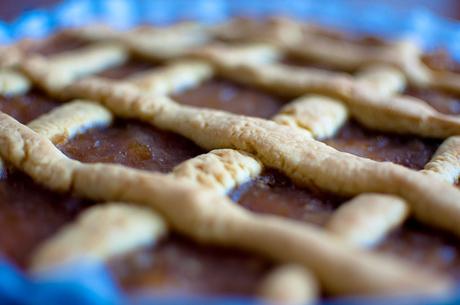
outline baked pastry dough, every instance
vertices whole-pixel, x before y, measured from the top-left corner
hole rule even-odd
[[[261,282],[259,294],[264,298],[287,301],[313,301],[319,288],[330,294],[380,294],[445,293],[452,285],[452,281],[444,276],[423,271],[402,261],[360,249],[374,244],[411,215],[419,221],[460,235],[460,191],[451,185],[458,177],[458,138],[460,123],[459,117],[439,113],[419,100],[401,94],[407,83],[423,86],[454,88],[422,63],[419,49],[407,42],[370,46],[329,38],[313,27],[283,19],[275,19],[266,24],[241,23],[209,28],[189,23],[160,29],[146,27],[123,33],[105,28],[68,30],[68,34],[98,42],[87,47],[48,57],[35,54],[27,57],[20,49],[5,65],[9,70],[0,80],[6,82],[24,80],[23,84],[2,89],[1,94],[24,93],[33,84],[63,101],[84,98],[58,108],[25,125],[0,112],[0,155],[6,163],[22,171],[47,188],[59,192],[68,192],[106,204],[88,209],[78,219],[39,247],[33,258],[35,270],[79,259],[107,260],[116,255],[153,243],[170,229],[202,243],[240,248],[270,258],[280,265]],[[111,164],[86,164],[68,158],[54,146],[93,126],[110,124],[114,116],[141,120],[156,127],[183,135],[210,152],[185,161],[168,174],[153,173]],[[273,168],[282,172],[300,186],[311,186],[345,196],[356,196],[339,208],[327,225],[327,230],[275,216],[253,214],[232,203],[225,195],[232,189],[260,175],[264,168]],[[381,130],[447,139],[421,173],[388,162],[378,162],[341,152],[319,141],[335,134],[350,117],[367,126]],[[181,105],[167,95],[198,85],[215,76],[266,89],[294,99],[270,120]],[[124,64],[132,55],[163,63],[163,67],[135,75],[121,81],[110,80],[92,75],[107,68]],[[297,68],[281,61],[286,54],[319,61],[349,72],[325,71],[319,68]],[[215,38],[236,43],[207,43]],[[269,29],[261,37],[259,27]]]

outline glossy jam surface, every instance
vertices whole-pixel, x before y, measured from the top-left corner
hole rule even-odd
[[[215,79],[204,83],[200,86],[172,96],[178,102],[184,104],[199,107],[203,107],[228,111],[234,113],[265,118],[269,118],[278,112],[279,110],[287,101],[283,99],[253,88],[220,79]]]
[[[107,78],[118,80],[125,79],[130,77],[138,73],[152,70],[158,66],[158,65],[144,61],[136,59],[130,59],[129,61],[122,65],[110,68],[103,71],[97,74],[97,76]]]
[[[287,177],[278,171],[269,169],[264,171],[261,175],[252,181],[244,184],[230,193],[230,197],[244,207],[256,213],[272,214],[318,225],[323,225],[329,218],[332,213],[345,199],[317,189],[311,188],[302,188],[297,186]]]
[[[25,95],[21,96],[14,96],[8,97],[0,96],[0,111],[5,113],[13,117],[21,123],[25,124],[36,118],[41,115],[48,112],[54,108],[60,105],[60,103],[52,99],[45,94],[37,90],[33,90]]]
[[[153,171],[168,172],[179,163],[205,152],[189,140],[173,133],[167,132],[146,124],[135,121],[127,121],[119,120],[109,127],[95,128],[78,135],[66,143],[58,147],[71,158],[88,163],[101,162],[122,164],[131,167]]]
[[[423,55],[422,58],[423,63],[432,69],[441,71],[445,71],[460,72],[460,63],[454,60],[445,49],[439,49]]]
[[[73,220],[84,208],[88,207],[91,203],[87,201],[71,197],[69,194],[61,194],[48,190],[34,182],[31,178],[22,173],[16,171],[6,174],[0,181],[0,228],[2,228],[2,234],[0,234],[0,253],[4,255],[18,265],[23,267],[28,264],[29,256],[35,247],[52,235],[65,224]]]
[[[323,142],[339,150],[378,161],[390,161],[414,169],[422,169],[425,164],[429,161],[437,148],[441,144],[441,140],[428,139],[411,136],[398,135],[370,130],[365,128],[357,122],[351,120],[345,124],[333,138],[327,139]]]
[[[88,41],[81,39],[77,37],[61,33],[50,38],[42,43],[41,42],[35,43],[34,42],[27,47],[27,52],[40,54],[44,56],[52,56],[63,52],[72,51],[79,48],[87,46],[90,44]]]
[[[418,88],[409,86],[404,93],[405,94],[421,99],[438,111],[447,114],[460,114],[460,100],[459,96],[453,93],[444,91],[427,88]],[[454,62],[448,54],[445,51],[439,50],[432,53],[425,55],[422,59],[425,64],[432,69],[437,70],[447,70],[456,72],[460,72],[460,64]]]
[[[404,94],[412,96],[422,100],[438,111],[442,113],[449,114],[460,114],[460,99],[457,95],[447,92],[425,88],[420,88],[410,87],[405,90]]]
[[[131,290],[154,289],[158,292],[177,294],[186,293],[216,295],[253,295],[257,288],[257,284],[273,264],[259,257],[238,250],[206,245],[200,245],[187,238],[173,234],[153,247],[142,249],[117,259],[112,260],[110,264],[112,272],[125,288]]]
[[[451,275],[451,276],[460,281],[460,250],[458,237],[449,234],[435,229],[430,228],[414,220],[410,220],[401,227],[397,229],[386,237],[376,248],[377,251],[398,257],[402,257],[428,270],[434,270]]]

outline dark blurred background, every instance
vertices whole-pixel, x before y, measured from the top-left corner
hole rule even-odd
[[[389,0],[379,2],[383,2],[396,8],[405,10],[420,7],[424,7],[438,14],[449,18],[460,19],[460,0]],[[0,0],[0,19],[4,21],[12,21],[23,12],[33,9],[40,8],[46,8],[54,5],[60,2],[59,0]],[[341,1],[360,2],[364,4],[369,3],[374,3],[380,1],[352,0],[343,0]],[[296,1],[303,1],[301,0],[293,0]]]

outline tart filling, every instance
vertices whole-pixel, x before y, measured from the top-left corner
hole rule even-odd
[[[257,284],[273,265],[265,259],[242,252],[233,252],[217,247],[203,246],[174,235],[151,248],[146,248],[113,260],[109,265],[116,276],[127,289],[133,290],[151,288],[166,292],[177,289],[184,292],[203,293],[216,295],[222,293],[242,295],[255,295]],[[205,152],[188,140],[175,134],[133,121],[118,120],[109,127],[93,128],[58,146],[68,157],[85,162],[100,162],[117,163],[144,170],[170,172],[176,165]],[[28,260],[27,253],[64,224],[74,219],[77,214],[91,203],[44,190],[22,174],[16,173],[7,176],[2,182],[6,200],[2,200],[5,215],[19,215],[13,224],[17,229],[14,241],[5,238],[3,252],[23,267]],[[313,188],[298,187],[283,174],[275,170],[266,170],[259,177],[232,190],[229,195],[234,201],[253,212],[278,215],[321,226],[325,224],[337,207],[348,199]],[[389,161],[419,170],[429,161],[441,141],[372,131],[357,123],[351,122],[342,127],[336,135],[325,142],[341,150],[380,161]],[[421,263],[428,268],[438,269],[456,275],[460,266],[457,262],[460,250],[447,234],[416,223],[412,221],[394,232],[378,246],[377,250]],[[270,117],[282,107],[284,100],[254,89],[245,88],[227,81],[213,80],[195,89],[191,89],[175,96],[180,102],[253,116]],[[18,117],[27,122],[32,116],[27,112],[48,112],[49,105],[57,106],[53,99],[42,94],[43,106],[38,102],[31,103],[26,114],[19,112]],[[40,206],[40,213],[33,213],[34,217],[26,221],[19,218],[28,215],[30,209],[36,209]],[[34,230],[35,225],[43,230]],[[4,217],[10,223],[12,219]],[[120,73],[113,68],[115,74]]]
[[[35,90],[30,92],[25,95],[17,96],[4,97],[0,97],[0,111],[10,115],[19,121],[25,123],[29,122],[43,114],[47,113],[54,108],[59,106],[60,103],[50,98],[43,93],[37,90]]]
[[[155,244],[111,258],[107,266],[126,290],[154,289],[161,292],[182,292],[217,295],[221,294],[251,296],[259,293],[261,283],[275,267],[274,263],[263,255],[227,247],[192,241],[177,233],[172,233]],[[153,126],[152,122],[174,131],[160,116],[168,113],[167,105],[159,110],[152,106],[152,114],[140,106],[144,122],[127,119],[117,119],[108,126],[88,126],[57,146],[66,156],[84,163],[115,163],[142,170],[175,175],[178,167],[191,159],[197,162],[190,168],[200,170],[206,174],[212,173],[216,168],[208,168],[202,156],[208,151],[184,136],[189,133],[181,131],[182,135]],[[25,175],[9,168],[8,164],[0,183],[0,228],[9,228],[11,234],[0,237],[0,251],[19,265],[26,268],[31,258],[29,254],[41,243],[55,233],[65,224],[74,220],[77,214],[96,202],[74,198],[69,194],[56,194],[38,185]],[[249,154],[241,153],[241,158],[253,159],[252,171],[244,172],[246,181],[234,184],[226,193],[234,203],[258,215],[274,215],[323,228],[327,225],[335,211],[351,198],[347,195],[337,195],[314,186],[299,185],[279,170],[267,167],[262,170],[258,160]],[[241,67],[230,61],[222,64],[222,75],[212,78],[207,64],[194,63],[192,69],[198,69],[202,76],[178,85],[168,78],[157,92],[153,88],[148,98],[161,100],[159,93],[167,92],[172,99],[182,105],[220,110],[237,114],[268,119],[275,117],[291,99],[248,85],[254,81],[249,77],[238,83],[230,80]],[[354,119],[350,119],[333,134],[320,140],[338,150],[378,161],[389,161],[414,170],[421,170],[432,159],[442,140],[377,131]],[[389,254],[456,278],[460,275],[459,250],[455,238],[440,230],[431,228],[414,220],[408,220],[373,249],[379,252]],[[152,71],[172,75],[184,67],[167,70],[169,65],[159,66],[140,59],[124,60],[124,51],[114,47],[118,65],[97,73],[98,78],[127,81],[122,89],[131,94],[102,96],[102,104],[110,108],[108,100],[120,101],[126,105],[137,97],[133,87],[140,86],[136,76],[145,76]],[[0,111],[9,114],[25,125],[59,105],[56,99],[35,89],[24,96],[0,98]],[[420,98],[441,112],[455,114],[460,112],[456,96],[439,90],[410,87],[403,93]],[[48,56],[82,46],[80,41],[72,43],[56,39],[34,51]],[[297,59],[288,58],[280,62],[302,69],[316,68],[336,70],[333,66],[303,61],[301,68]],[[237,176],[247,163],[235,170],[222,153],[213,151],[206,156],[220,160],[225,169]],[[120,113],[128,119],[138,108],[121,108]],[[337,84],[348,84],[350,75],[344,74],[336,77]],[[358,42],[363,45],[383,46],[379,41],[365,39]],[[216,184],[227,185],[224,176],[215,175]],[[49,95],[56,95],[62,88],[45,88]],[[317,137],[313,131],[304,128],[305,138]],[[96,100],[99,93],[95,90],[87,94]],[[197,175],[198,183],[209,183],[201,176]],[[66,83],[66,90],[72,93],[75,88]],[[265,80],[259,80],[259,88],[266,86]],[[194,108],[183,107],[184,111],[195,111]],[[185,186],[189,183],[182,176]],[[185,166],[184,173],[191,169]],[[342,39],[328,35],[332,39]]]

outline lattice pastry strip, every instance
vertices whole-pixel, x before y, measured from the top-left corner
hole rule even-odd
[[[52,95],[57,95],[67,85],[77,79],[86,75],[92,74],[123,63],[128,59],[128,53],[122,46],[111,44],[101,43],[96,44],[74,51],[70,51],[53,56],[48,59],[38,55],[24,60],[21,65],[22,70],[35,83],[40,84],[40,87]]]
[[[155,215],[141,209],[121,204],[109,204],[88,209],[80,215],[78,222],[66,227],[55,236],[42,245],[33,257],[32,267],[37,271],[69,262],[87,259],[106,260],[115,255],[124,253],[147,244],[151,244],[163,235],[166,227],[163,221]],[[171,174],[177,178],[187,179],[207,187],[219,190],[223,193],[259,174],[261,170],[261,164],[253,158],[232,150],[217,150],[187,161],[175,168]],[[91,125],[107,124],[111,119],[110,115],[101,107],[84,102],[74,102],[60,107],[45,115],[31,122],[29,126],[37,132],[57,142],[62,142],[78,131],[86,128]],[[291,267],[279,274],[278,270],[271,274],[268,284],[263,283],[261,290],[266,291],[265,285],[276,288],[279,284],[284,292],[282,296],[285,301],[304,297],[303,301],[308,300],[314,296],[314,282],[308,276],[302,267],[295,268]],[[143,75],[143,79],[139,76],[140,84],[149,85],[156,84],[157,78],[153,78],[149,75]],[[299,281],[297,285],[288,289],[284,289],[285,284],[292,276]],[[279,288],[271,295],[263,295],[263,297],[280,297],[277,292]],[[177,71],[176,65],[172,71]],[[170,72],[164,76],[171,76]]]
[[[290,304],[294,305],[301,304],[314,304],[318,293],[318,289],[316,281],[312,275],[301,266],[294,264],[285,264],[278,267],[270,273],[261,283],[258,294],[264,300],[278,304]]]
[[[0,95],[4,96],[8,96],[17,95],[23,94],[29,90],[31,84],[29,80],[21,74],[9,68],[0,68]]]
[[[404,221],[408,213],[407,204],[398,197],[378,194],[362,194],[347,202],[340,206],[338,210],[333,214],[331,219],[327,225],[327,229],[350,243],[365,247],[373,246],[385,236],[387,232],[399,225]]]
[[[20,62],[24,55],[19,43],[14,45],[6,46],[0,46],[0,66],[2,69],[5,68],[10,68],[16,65]]]
[[[326,71],[314,68],[307,69],[294,67],[274,62],[278,57],[271,54],[279,54],[277,49],[271,47],[271,53],[269,46],[253,45],[234,46],[230,47],[223,45],[210,45],[191,52],[191,56],[194,56],[210,62],[215,66],[218,73],[227,78],[246,84],[263,88],[281,95],[285,95],[289,97],[296,97],[303,94],[310,93],[315,93],[339,96],[348,96],[352,86],[352,78],[346,74]],[[251,53],[260,60],[258,61],[248,60],[247,53]]]
[[[140,73],[135,75],[129,79],[129,82],[138,87],[143,91],[151,94],[164,95],[184,90],[197,85],[213,76],[214,72],[212,66],[204,62],[189,60],[181,60],[183,61],[178,61],[159,69],[156,69],[151,72]]]
[[[222,40],[229,41],[261,42],[268,43],[281,47],[286,47],[301,42],[308,26],[290,19],[281,17],[273,17],[264,22],[254,22],[253,20],[242,18],[235,18],[225,23],[219,24],[212,28],[211,29],[212,34]]]
[[[422,136],[443,138],[460,133],[460,120],[457,116],[441,114],[419,99],[407,96],[394,95],[386,96],[375,94],[373,90],[355,81],[348,74],[331,72],[315,69],[303,69],[277,63],[265,63],[263,66],[245,61],[243,57],[238,60],[228,61],[227,58],[234,52],[238,52],[239,47],[217,47],[212,46],[193,51],[195,55],[214,64],[218,73],[235,81],[252,85],[276,92],[297,96],[309,93],[317,93],[334,97],[338,97],[345,102],[352,117],[353,117],[366,126],[376,129],[401,133],[409,133]]]
[[[187,118],[184,125],[191,124],[189,123],[193,122],[199,123],[203,118],[206,119],[206,115],[214,119],[223,118],[220,116],[227,116],[227,118],[231,119],[235,116],[228,116],[228,114],[223,113],[215,111],[204,111],[204,115],[199,115],[194,122],[190,114],[197,114],[193,108],[185,107],[181,107],[169,101],[165,98],[157,98],[153,99],[153,98],[140,95],[136,96],[136,91],[131,88],[128,90],[128,87],[124,87],[123,90],[117,90],[118,93],[126,93],[125,91],[127,90],[132,94],[128,100],[124,99],[120,96],[114,99],[110,96],[107,96],[108,93],[106,91],[103,99],[105,104],[110,106],[110,105],[114,106],[116,102],[119,102],[122,107],[120,108],[127,107],[133,107],[135,111],[133,116],[139,116],[145,119],[152,119],[154,123],[168,127],[172,122],[170,118],[173,112],[176,112],[183,117]],[[289,226],[283,228],[273,229],[272,224],[276,224],[277,221],[282,221],[276,218],[268,217],[266,218],[270,219],[265,222],[261,222],[255,221],[253,228],[268,228],[269,232],[279,230],[278,233],[281,232]],[[352,284],[348,283],[346,288],[341,288],[337,286],[329,280],[327,280],[327,274],[323,270],[319,270],[316,267],[315,273],[319,274],[321,279],[325,282],[330,289],[335,290],[342,290],[347,291],[357,283]],[[249,143],[245,143],[241,146],[244,146],[246,151],[253,151],[258,152],[260,143],[255,143],[256,145],[250,141],[247,142]],[[71,170],[77,170],[77,175],[73,176],[76,177],[75,184],[82,183],[80,179],[78,181],[78,172],[83,169],[83,172],[87,168],[86,165],[81,165],[77,167],[75,163],[71,163],[74,164],[68,168]],[[12,145],[5,148],[2,145],[2,149],[3,153],[6,150],[11,149],[14,151],[20,152],[20,149],[15,148],[11,141],[8,141],[8,135],[2,135],[2,139]],[[237,129],[235,135],[232,135],[223,140],[224,144],[226,142],[228,143],[230,138],[230,145],[226,144],[224,146],[234,147],[238,147],[239,144],[232,140],[236,134],[238,136],[238,131]],[[84,193],[93,195],[98,196],[104,196],[100,192],[100,190],[94,190],[96,189],[89,190],[84,190],[77,187],[76,190]],[[249,245],[249,242],[233,240],[233,242],[244,246],[250,248],[255,249],[260,251],[263,250],[256,245]],[[250,132],[256,131],[256,133],[260,131],[260,129],[254,128],[251,123],[253,122],[250,118],[249,121],[243,121],[240,126],[252,127]],[[203,137],[198,137],[199,141],[197,142],[209,142],[204,146],[212,146],[217,145],[211,141],[207,140],[207,134]],[[211,122],[211,126],[201,125],[198,125],[199,129],[206,132],[211,127],[211,128],[215,127],[214,122]],[[102,87],[97,88],[100,84],[96,83],[94,86],[91,90],[92,90],[91,94],[95,95],[99,94],[98,90]],[[293,230],[287,230],[291,232],[287,235],[291,236],[298,236],[293,232],[296,231],[293,227],[297,227],[297,224],[291,224],[295,226],[290,228]],[[398,167],[394,166],[395,167],[388,167],[388,172],[392,173],[396,173],[399,169],[397,170]],[[262,124],[262,131],[271,125],[265,125],[265,121],[261,120],[255,120]],[[379,283],[374,288],[378,290],[384,288],[381,288],[389,283],[383,284],[385,283]],[[282,254],[276,251],[276,249],[271,249],[271,251],[269,246],[269,252],[272,251],[276,252],[275,256],[282,256],[287,254]],[[137,196],[134,194],[128,193],[130,194],[116,194],[122,197],[124,196],[129,198],[129,196]],[[20,162],[25,164],[23,169],[31,171],[32,169],[28,167],[27,162]],[[159,206],[163,206],[164,210],[162,211],[166,211],[166,207],[160,202],[156,202]],[[195,231],[195,233],[202,237],[207,235],[202,236],[199,234],[205,234],[201,231]],[[392,272],[396,272],[391,268],[386,270],[387,272],[391,269],[390,275],[391,277]],[[246,134],[246,140],[252,140],[250,136]],[[59,188],[61,185],[57,181],[51,180],[51,182],[57,183]],[[239,219],[242,221],[242,224],[249,225],[244,222],[244,217]],[[116,111],[123,113],[123,111],[126,115],[129,111],[124,110],[120,111]],[[173,222],[176,226],[180,226],[179,222]],[[364,284],[359,281],[358,280],[358,287]],[[234,229],[234,234],[237,230],[232,225],[232,229]],[[346,189],[351,188],[350,185],[346,185]],[[77,86],[83,84],[86,82],[80,82]],[[34,154],[27,154],[28,158],[29,157]],[[218,129],[219,132],[222,133],[222,129]],[[235,212],[235,216],[236,215],[241,212]],[[115,188],[111,188],[112,191],[116,190]],[[283,223],[290,223],[282,220]],[[382,169],[387,167],[380,166]],[[432,180],[428,178],[427,182]],[[256,219],[260,217],[258,217],[252,216]],[[179,129],[184,128],[182,125]],[[69,161],[61,160],[64,162],[68,162]],[[282,239],[278,240],[283,243]],[[360,160],[359,158],[352,160]],[[217,238],[216,240],[218,241],[221,239]],[[370,286],[376,283],[369,284]],[[69,87],[71,89],[76,87]],[[295,238],[300,238],[300,234],[299,236]],[[124,103],[120,103],[122,100]],[[15,125],[12,126],[21,127]],[[28,133],[24,131],[26,135]],[[182,133],[186,133],[184,130]],[[268,143],[271,145],[274,143]],[[218,147],[221,144],[217,144]],[[230,230],[230,234],[233,232]],[[214,236],[215,239],[218,236]],[[342,280],[346,280],[343,277]],[[285,167],[283,166],[277,166],[280,167]],[[315,141],[310,143],[315,143]],[[36,150],[39,152],[41,150]],[[83,168],[78,168],[81,166]],[[303,258],[298,258],[301,260]],[[324,281],[324,276],[326,280]],[[5,121],[8,123],[8,120]],[[252,233],[256,234],[253,231]],[[236,235],[235,233],[234,239]],[[90,193],[85,192],[87,191]],[[180,216],[175,215],[178,217]],[[211,238],[212,240],[212,233]],[[235,132],[235,130],[232,131]],[[277,151],[274,152],[277,153]],[[6,118],[1,118],[4,119]],[[443,201],[446,202],[448,201]],[[258,231],[261,232],[263,231]]]
[[[460,76],[456,73],[435,71],[426,66],[421,60],[422,50],[413,42],[409,40],[386,44],[368,45],[350,40],[329,36],[325,31],[314,26],[278,17],[264,22],[237,19],[222,25],[207,29],[197,24],[183,24],[164,29],[144,30],[136,30],[121,34],[106,28],[77,29],[69,31],[74,35],[95,41],[114,40],[129,46],[130,50],[151,59],[162,60],[183,55],[192,49],[208,41],[214,37],[235,42],[259,42],[268,43],[279,48],[284,52],[309,61],[313,60],[343,69],[356,70],[370,65],[381,64],[396,67],[402,71],[413,85],[429,85],[429,86],[448,89],[456,92],[460,91],[459,83],[455,81]],[[179,46],[169,45],[167,40],[159,46],[155,42],[159,36],[162,43],[165,37],[173,37],[171,41],[179,42]]]
[[[416,45],[409,41],[403,41],[382,46],[366,46],[351,42],[323,37],[319,35],[306,35],[303,41],[297,45],[288,47],[288,52],[292,53],[294,56],[326,63],[342,69],[353,70],[372,64],[380,63],[397,67],[402,70],[411,82],[418,85],[425,85],[431,83],[431,72],[420,60],[421,51]]]
[[[108,204],[102,207],[97,206],[82,213],[77,224],[69,226],[41,247],[34,259],[34,265],[41,268],[62,263],[80,258],[89,257],[95,259],[105,259],[151,242],[164,233],[166,225],[156,215],[151,216],[142,208],[132,208],[125,204]],[[224,192],[260,173],[262,165],[252,158],[233,150],[218,150],[185,162],[177,167],[171,175],[177,178],[186,179],[207,187],[220,190]],[[111,123],[111,114],[98,105],[87,102],[77,101],[61,106],[29,123],[29,127],[41,135],[46,137],[56,143],[61,143],[69,138],[77,132],[97,125]],[[119,240],[112,238],[119,235]]]
[[[323,96],[307,95],[299,98],[288,104],[281,109],[280,113],[275,116],[273,120],[280,124],[285,125],[299,127],[307,130],[317,139],[327,138],[333,136],[348,119],[348,111],[344,103],[339,100]],[[371,67],[357,74],[357,82],[362,86],[366,86],[375,93],[382,96],[387,96],[392,95],[401,90],[404,85],[404,78],[400,72],[390,67]]]
[[[390,72],[386,71],[385,70],[386,74],[383,75],[385,76],[387,76],[382,79],[385,80],[387,79],[387,78],[392,76]],[[401,87],[398,85],[398,81],[393,82],[397,85],[392,86],[396,89],[393,90],[396,90]],[[368,77],[369,75],[369,72],[362,77],[363,80],[366,80],[366,76]],[[394,79],[398,80],[398,75],[394,73],[392,74],[396,76],[393,76]],[[391,223],[387,223],[390,225],[386,228],[387,230],[392,228],[392,224]],[[374,78],[375,79],[375,73],[376,72],[370,74],[370,75],[374,77]],[[378,78],[377,76],[377,80],[381,79],[383,78]],[[381,71],[377,70],[377,74],[378,73]],[[391,91],[390,89],[388,94],[392,92]],[[376,75],[379,76],[379,74]],[[400,218],[403,219],[403,218],[404,217]],[[374,82],[376,81],[374,80]]]
[[[327,228],[344,239],[356,244],[364,246],[372,246],[377,242],[390,230],[405,220],[408,215],[408,208],[406,202],[396,197],[377,194],[363,194],[350,201],[343,204],[328,223]],[[460,172],[459,156],[460,144],[458,137],[450,137],[440,146],[430,161],[421,172],[425,174],[447,182],[451,184],[455,183],[458,179]]]
[[[455,199],[460,196],[459,191],[446,184],[435,181],[423,175],[394,164],[381,163],[339,152],[324,144],[305,137],[305,132],[276,124],[265,120],[241,116],[208,109],[199,109],[179,105],[165,97],[149,97],[131,87],[127,88],[112,82],[91,78],[73,84],[67,88],[68,92],[76,95],[103,102],[105,106],[119,115],[140,118],[161,128],[173,131],[191,139],[201,146],[210,150],[220,148],[234,148],[252,153],[266,165],[280,170],[300,185],[316,184],[322,188],[337,193],[352,195],[367,192],[375,192],[392,194],[400,196],[408,201],[415,216],[422,221],[458,233],[459,229],[454,222],[460,212]]]
[[[51,240],[41,245],[33,257],[32,268],[35,272],[43,270],[56,265],[77,261],[82,259],[103,260],[111,256],[123,253],[137,247],[151,243],[165,233],[166,227],[162,219],[146,208],[134,207],[121,203],[109,203],[105,205],[93,207],[82,213],[77,223],[67,227]],[[108,125],[112,119],[112,115],[102,107],[94,103],[83,101],[75,101],[55,109],[49,113],[41,116],[28,124],[32,130],[56,143],[64,142],[77,133],[98,125]]]
[[[406,86],[406,80],[403,74],[398,70],[390,66],[374,65],[375,66],[370,66],[358,71],[355,77],[358,85],[367,87],[374,92],[374,94],[382,97],[394,95],[403,91]]]
[[[460,174],[460,139],[458,136],[454,136],[447,139],[442,143],[435,153],[431,160],[425,166],[422,172],[426,174],[434,177],[439,178],[447,182],[452,184],[456,183]]]
[[[116,218],[111,217],[113,208],[110,204],[105,208],[90,209],[81,215],[79,219],[85,219],[96,213],[105,220],[99,224],[82,221],[68,227],[46,242],[39,250],[34,260],[37,266],[43,268],[50,264],[55,265],[74,259],[91,256],[101,252],[106,259],[136,247],[141,246],[158,238],[158,234],[149,234],[150,240],[146,236],[134,237],[129,245],[122,241],[120,246],[115,245],[115,241],[110,239],[111,233],[109,229],[116,222],[120,221],[120,216]],[[224,194],[238,185],[247,181],[261,173],[261,164],[251,156],[232,150],[224,149],[214,151],[187,161],[177,166],[171,174],[178,179],[186,179]],[[285,301],[300,301],[301,296],[303,303],[314,300],[316,285],[311,277],[303,267],[294,265],[287,268],[280,267],[283,272],[276,269],[262,285],[261,289],[262,297],[276,300],[281,298]],[[152,73],[142,73],[134,77],[139,82],[132,82],[145,91],[150,93],[152,91],[144,88],[155,88],[162,75],[167,80],[180,84],[184,78],[176,72],[184,70],[192,72],[197,65],[192,62],[190,66],[187,62]],[[67,135],[66,128],[66,122],[59,113],[71,114],[65,110],[66,106],[62,106],[51,114],[43,116],[36,121],[45,123],[37,125],[52,126],[53,131],[62,126],[59,133]],[[95,237],[90,233],[93,231],[102,232],[96,236],[98,240],[105,240],[103,234],[107,235],[107,243],[100,243],[99,247],[92,247],[87,255],[81,251],[69,251],[62,245],[79,240],[81,250],[89,243],[93,243]],[[134,230],[145,223],[147,233],[151,232],[155,225],[148,226],[147,220],[133,221],[137,214],[133,211],[127,214],[126,232],[122,236],[128,236],[132,232],[130,224],[134,226]],[[72,121],[79,121],[79,113],[75,112],[74,117],[66,117]],[[291,280],[299,280],[297,284],[293,286],[289,285]],[[266,294],[268,287],[276,289],[271,293]],[[199,69],[195,76],[202,77]],[[177,79],[171,78],[178,75]],[[128,207],[123,208],[129,211]],[[284,291],[280,295],[279,291]]]
[[[435,71],[426,66],[421,59],[422,51],[414,42],[407,40],[394,43],[378,44],[369,44],[331,35],[322,29],[290,20],[278,19],[261,22],[250,20],[235,20],[214,29],[214,34],[220,38],[232,41],[261,41],[271,43],[298,58],[324,63],[333,67],[349,70],[356,70],[365,66],[378,63],[397,67],[403,72],[412,84],[443,88],[458,92],[460,89],[459,82],[455,81],[459,78],[457,73]],[[284,40],[284,36],[291,38]]]
[[[77,222],[67,226],[50,240],[41,245],[33,257],[32,266],[33,272],[40,272],[55,266],[70,263],[77,263],[84,260],[99,261],[104,261],[116,255],[122,254],[142,246],[151,245],[154,241],[159,239],[166,234],[167,228],[164,220],[150,209],[145,207],[139,207],[122,203],[111,202],[90,208],[82,213],[78,218]]]
[[[346,121],[348,117],[348,111],[344,104],[334,99],[318,95],[308,95],[299,98],[288,104],[281,109],[279,114],[274,116],[273,120],[279,124],[303,129],[307,131],[309,136],[320,139],[333,136],[337,131]]]
[[[342,68],[349,69],[353,69],[367,65],[370,63],[381,63],[397,67],[403,71],[410,82],[417,86],[428,86],[447,89],[457,92],[460,91],[459,83],[455,81],[459,79],[458,73],[434,71],[424,64],[421,59],[422,51],[412,41],[403,41],[396,43],[383,46],[371,46],[361,45],[357,43],[337,40],[328,38],[320,35],[312,35],[304,41],[296,46],[289,46],[288,51],[297,56],[316,60]]]
[[[407,293],[434,291],[446,288],[446,281],[428,275],[400,264],[391,259],[368,253],[353,250],[330,236],[312,227],[276,217],[253,215],[231,203],[226,198],[198,187],[160,174],[148,173],[115,165],[95,164],[84,164],[68,159],[47,140],[4,114],[0,114],[0,154],[9,162],[25,171],[36,180],[55,190],[63,191],[72,189],[77,195],[97,200],[132,202],[149,205],[163,215],[176,230],[198,240],[239,247],[264,254],[275,259],[300,263],[310,268],[319,278],[326,290],[332,293]],[[353,270],[356,277],[349,278],[349,270]],[[189,213],[182,213],[186,208]]]
[[[54,144],[66,142],[69,138],[94,126],[102,126],[110,124],[112,120],[112,114],[104,108],[95,103],[81,100],[76,100],[51,111],[30,122],[27,126],[39,134],[51,140]],[[3,169],[2,163],[0,163],[0,171],[4,170]]]
[[[49,113],[43,115],[29,123],[28,126],[37,133],[49,139],[54,143],[63,143],[76,134],[84,131],[92,127],[99,126],[104,126],[110,124],[112,120],[112,114],[102,107],[94,103],[85,101],[73,101],[73,102],[66,104],[55,109]]]
[[[189,50],[200,46],[209,41],[211,37],[208,32],[203,26],[193,23],[183,23],[177,25],[164,28],[157,28],[141,27],[128,32],[118,32],[104,26],[96,27],[83,28],[68,30],[67,33],[75,36],[94,41],[112,41],[123,44],[133,53],[152,60],[161,61],[170,59],[185,55]]]
[[[376,194],[362,194],[352,200],[343,204],[333,215],[327,226],[328,230],[348,242],[364,247],[372,246],[379,242],[386,234],[404,221],[408,215],[408,208],[406,202],[398,197]],[[306,96],[295,100],[282,108],[280,113],[274,117],[275,121],[281,124],[305,128],[316,138],[332,137],[348,118],[347,108],[339,101],[322,96]],[[391,68],[384,68],[376,67],[359,74],[358,81],[374,90],[381,89],[379,94],[390,95],[400,90],[404,79],[400,73]]]
[[[383,208],[387,213],[383,215],[376,215],[377,219],[384,222],[379,223],[382,225],[378,228],[377,234],[371,234],[367,236],[370,240],[367,241],[372,242],[376,242],[379,238],[381,236],[396,225],[400,223],[404,219],[406,214],[407,214],[407,210],[406,206],[404,202],[398,199],[396,199],[399,209],[394,217],[388,221],[386,217],[391,216],[392,209],[391,208],[393,202],[384,196],[375,196],[376,200],[380,200],[384,204],[389,204],[389,210],[383,206]],[[379,85],[378,80],[382,78],[377,78],[377,83],[374,79],[374,85]],[[393,86],[395,91],[401,86]],[[356,227],[351,227],[350,230],[356,229]],[[362,76],[363,80],[365,81],[365,76]],[[338,218],[343,220],[342,216]],[[371,74],[375,78],[375,74]],[[337,102],[331,101],[334,103],[339,103]],[[367,200],[366,202],[368,205],[369,203]],[[385,82],[385,77],[383,79]],[[387,202],[384,201],[389,201],[389,203]]]

